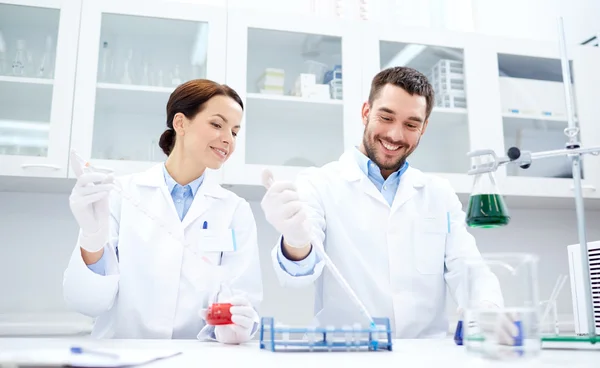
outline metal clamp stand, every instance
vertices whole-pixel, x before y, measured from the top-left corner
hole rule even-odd
[[[600,147],[582,148],[577,138],[579,131],[574,119],[569,61],[567,55],[562,16],[558,21],[562,72],[565,91],[568,125],[564,132],[568,139],[565,149],[539,152],[520,151],[517,147],[511,147],[508,151],[506,156],[498,157],[493,150],[478,150],[467,153],[468,157],[485,156],[492,156],[492,161],[474,167],[467,173],[471,175],[496,171],[499,166],[510,163],[520,165],[521,168],[526,169],[531,165],[532,161],[537,159],[561,156],[568,156],[572,162],[572,171],[574,183],[574,194],[576,209],[578,237],[580,248],[585,295],[587,299],[586,311],[588,326],[588,336],[592,338],[596,337],[596,330],[593,305],[586,230],[585,229],[585,217],[582,187],[581,167],[582,165],[581,156],[585,154],[600,155]]]

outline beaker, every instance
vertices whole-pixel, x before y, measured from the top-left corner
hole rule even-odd
[[[504,226],[508,224],[510,220],[510,216],[502,196],[499,191],[493,172],[475,174],[474,183],[470,197],[467,211],[466,222],[469,227],[482,228],[492,228]],[[473,158],[476,161],[481,161],[481,155]]]
[[[483,254],[479,257],[465,260],[464,284],[465,288],[464,310],[463,333],[463,344],[468,352],[486,359],[503,360],[532,358],[538,356],[541,350],[540,317],[537,268],[538,257],[532,254],[520,253],[500,253],[496,254]]]

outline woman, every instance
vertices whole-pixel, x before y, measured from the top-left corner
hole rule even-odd
[[[255,220],[248,203],[216,182],[216,174],[208,169],[219,169],[233,152],[243,113],[243,102],[233,89],[208,80],[193,80],[179,86],[171,95],[167,105],[167,129],[160,138],[160,146],[168,157],[165,163],[158,164],[147,171],[118,178],[96,171],[82,173],[82,167],[73,167],[74,171],[81,173],[70,197],[70,208],[80,227],[78,241],[64,275],[63,286],[65,300],[72,308],[88,316],[97,317],[92,336],[103,338],[148,338],[165,339],[212,338],[224,343],[241,343],[250,339],[257,330],[258,316],[256,310],[262,298],[262,289]],[[218,296],[218,302],[231,302],[232,324],[213,327],[205,323],[206,309]],[[116,184],[126,195],[113,190]]]

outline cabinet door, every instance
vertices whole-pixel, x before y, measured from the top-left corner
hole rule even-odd
[[[79,1],[55,0],[12,0],[0,2],[0,175],[43,177],[66,177],[69,139],[75,74],[76,54],[81,5]]]
[[[108,0],[100,1],[84,0],[82,12],[81,37],[79,47],[76,92],[71,145],[84,157],[91,158],[96,165],[112,168],[117,175],[140,171],[166,159],[158,145],[159,137],[166,128],[166,105],[172,91],[180,84],[190,79],[205,78],[224,83],[225,74],[226,8],[161,1],[146,1],[141,5],[135,2]]]
[[[392,26],[372,25],[364,39],[364,69],[362,86],[364,97],[368,96],[372,79],[379,71],[396,66],[404,66],[413,68],[427,76],[435,91],[435,103],[425,131],[416,150],[406,159],[411,166],[428,173],[434,173],[450,180],[457,192],[470,192],[472,179],[466,174],[470,167],[470,162],[466,154],[470,149],[470,115],[476,104],[472,103],[472,97],[467,89],[469,78],[476,79],[477,75],[471,72],[478,60],[466,60],[466,55],[477,46],[474,35],[421,28],[401,28]]]
[[[230,10],[228,24],[227,83],[241,94],[245,104],[244,122],[236,140],[236,150],[224,167],[224,183],[231,184],[260,185],[262,168],[270,168],[277,179],[293,179],[300,170],[312,166],[319,166],[338,159],[345,149],[359,143],[357,137],[361,127],[360,118],[360,93],[361,73],[359,41],[361,35],[346,21],[333,19],[323,22],[314,17],[278,15],[235,10]]]
[[[498,88],[499,94],[493,97],[499,98],[503,127],[504,156],[509,148],[516,147],[523,151],[538,152],[565,149],[569,141],[567,134],[568,118],[567,102],[558,42],[545,42],[521,40],[490,39],[497,52],[498,72]],[[524,169],[516,165],[508,165],[502,169],[506,176],[503,186],[506,194],[547,197],[573,197],[572,161],[566,156],[535,159],[528,169]],[[588,82],[589,64],[583,60],[588,56],[580,53],[581,60],[579,64],[574,63],[573,53],[574,47],[570,47],[569,60],[571,79],[571,103],[574,120],[580,129],[576,137],[579,142],[587,135],[586,129],[593,129],[593,124],[586,120],[586,126],[579,124],[580,107],[578,102],[588,98],[593,92],[587,88]],[[591,190],[595,184],[589,180],[597,170],[589,156],[584,156],[582,171],[584,191],[584,196],[589,197],[597,196],[597,191]],[[589,101],[586,101],[585,119],[590,120]],[[579,86],[582,82],[585,86]]]

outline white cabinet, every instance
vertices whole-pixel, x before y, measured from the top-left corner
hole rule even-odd
[[[0,2],[0,174],[11,176],[65,177],[70,133],[77,53],[80,5],[79,1],[59,0],[11,0]]]
[[[424,28],[409,28],[340,15],[342,2],[328,2],[317,6],[311,1],[296,2],[286,12],[270,13],[238,1],[206,0],[102,0],[0,0],[0,176],[74,177],[67,169],[69,147],[75,147],[82,155],[121,174],[137,172],[165,159],[157,143],[166,126],[166,105],[172,91],[179,83],[194,78],[206,78],[226,83],[239,92],[246,108],[235,153],[219,172],[223,184],[260,189],[262,169],[270,168],[278,179],[293,179],[300,170],[332,161],[362,140],[361,104],[367,99],[372,77],[386,66],[409,65],[429,76],[436,91],[436,102],[425,134],[409,161],[414,167],[448,178],[458,193],[470,193],[473,178],[466,174],[471,165],[466,152],[476,149],[492,149],[502,156],[511,146],[533,151],[561,149],[568,140],[563,131],[567,125],[558,42],[538,42]],[[600,91],[600,47],[570,45],[573,75],[574,107],[585,147],[600,145],[600,104],[596,101]],[[536,160],[527,171],[514,166],[503,166],[496,172],[502,193],[515,196],[570,198],[573,194],[567,158]],[[600,198],[600,156],[584,156],[584,195],[588,198]]]
[[[234,185],[260,185],[262,168],[270,168],[277,179],[293,179],[298,171],[309,166],[320,166],[339,157],[347,147],[358,143],[362,126],[360,120],[361,82],[360,31],[353,23],[341,20],[330,20],[316,23],[312,17],[272,15],[230,9],[228,17],[227,68],[227,84],[239,92],[245,104],[244,120],[236,141],[236,151],[224,167],[224,183]]]
[[[142,170],[166,158],[158,145],[159,137],[166,128],[166,105],[171,93],[176,86],[189,79],[204,78],[220,81],[225,80],[226,42],[226,26],[227,16],[225,8],[159,1],[144,2],[143,7],[133,2],[109,0],[100,2],[84,0],[83,4],[77,64],[77,80],[75,92],[71,145],[85,157],[90,157],[96,165],[110,167],[118,174],[125,174]]]

